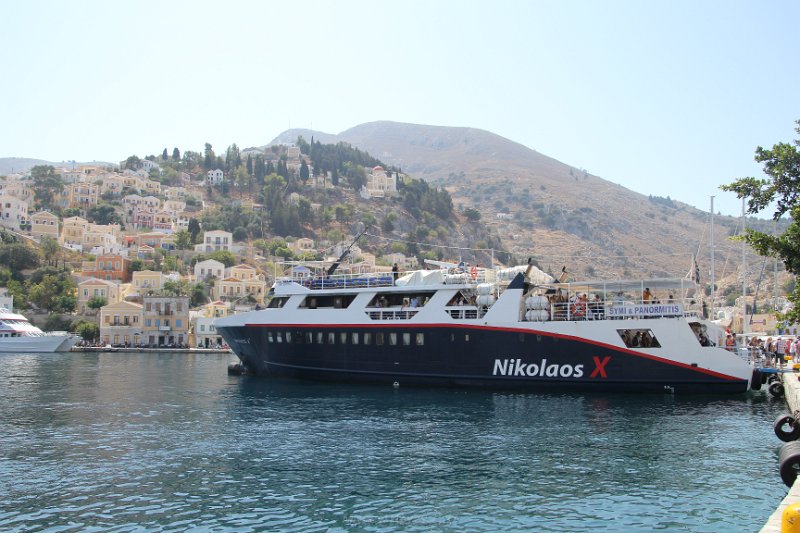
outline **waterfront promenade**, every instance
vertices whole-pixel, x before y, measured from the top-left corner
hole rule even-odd
[[[796,503],[800,503],[800,482],[795,482],[793,486],[764,526],[761,530],[761,533],[780,533],[781,529],[782,513],[787,506]],[[783,380],[788,413],[793,413],[800,410],[800,374],[794,373],[786,373]],[[777,470],[771,475],[778,475]]]
[[[186,348],[164,347],[155,348],[141,347],[114,347],[108,346],[75,346],[69,351],[76,352],[85,352],[89,353],[94,352],[113,353],[117,352],[126,353],[142,353],[146,352],[167,353],[196,353],[200,354],[233,353],[229,348]]]

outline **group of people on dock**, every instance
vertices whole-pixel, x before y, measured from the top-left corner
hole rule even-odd
[[[763,337],[753,336],[749,341],[748,346],[752,358],[756,360],[763,357],[765,366],[778,368],[786,364],[791,364],[800,363],[800,336],[796,337],[792,336]],[[726,347],[728,338],[733,336],[729,333],[726,339]]]

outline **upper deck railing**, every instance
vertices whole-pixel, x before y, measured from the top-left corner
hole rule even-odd
[[[276,284],[291,283],[296,283],[300,285],[313,290],[358,288],[381,287],[393,286],[394,279],[391,273],[386,274],[341,274],[330,276],[323,276],[284,278],[277,280]]]

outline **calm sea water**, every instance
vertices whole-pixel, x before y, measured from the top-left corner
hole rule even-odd
[[[188,529],[223,531],[669,531],[738,532],[759,530],[787,492],[776,471],[779,442],[772,432],[772,421],[786,407],[763,392],[733,398],[645,395],[526,394],[332,385],[226,375],[229,355],[141,354],[0,355],[0,531],[183,531]]]

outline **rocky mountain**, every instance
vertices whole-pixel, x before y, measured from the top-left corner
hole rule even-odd
[[[670,277],[685,274],[690,268],[692,254],[697,253],[701,272],[708,272],[710,265],[710,217],[707,213],[682,203],[633,191],[492,133],[478,129],[431,126],[381,121],[359,125],[336,135],[307,130],[287,130],[272,142],[293,142],[300,135],[327,143],[346,142],[413,176],[448,189],[457,207],[478,209],[482,216],[482,222],[493,229],[507,248],[519,257],[533,256],[545,270],[558,271],[564,264],[576,279],[630,276]],[[715,251],[717,280],[734,274],[740,262],[742,246],[728,239],[738,230],[739,219],[717,216],[715,220]],[[755,264],[756,256],[750,256],[749,264]]]
[[[23,174],[27,172],[33,167],[39,165],[50,165],[57,168],[64,167],[68,168],[72,165],[78,166],[83,165],[116,166],[114,163],[95,161],[91,162],[73,162],[75,161],[53,162],[32,158],[10,157],[0,157],[0,176],[16,173]]]
[[[14,173],[24,173],[34,166],[39,165],[53,165],[53,163],[38,159],[14,157],[5,157],[0,159],[0,175],[6,175]]]

